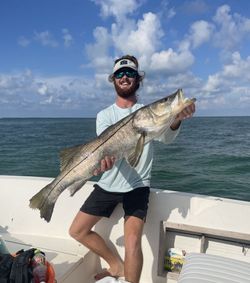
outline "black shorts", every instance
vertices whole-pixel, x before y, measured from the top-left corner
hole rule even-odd
[[[80,209],[80,211],[93,215],[106,217],[110,217],[110,216],[118,203],[122,203],[125,215],[126,216],[133,216],[137,217],[141,219],[145,219],[147,214],[149,195],[150,191],[149,187],[143,187],[137,188],[131,191],[123,193],[115,193],[106,191],[97,185],[94,185],[95,188]]]

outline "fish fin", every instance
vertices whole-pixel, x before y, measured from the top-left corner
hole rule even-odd
[[[48,193],[49,191],[50,193],[52,184],[50,183],[42,189],[30,199],[30,205],[29,203],[30,208],[35,209],[39,209],[40,211],[40,217],[45,219],[48,223],[50,221],[53,211],[55,205],[55,201],[53,202],[51,202],[48,198]]]
[[[86,182],[86,180],[81,180],[76,182],[75,182],[68,187],[69,192],[70,190],[70,195],[71,197],[74,196],[75,193],[82,188],[82,187]]]
[[[138,141],[134,152],[128,156],[127,161],[130,165],[132,167],[136,167],[139,161],[144,148],[145,136],[146,136],[145,132],[143,132],[140,137]]]
[[[59,154],[60,158],[60,169],[62,172],[65,168],[70,162],[74,156],[76,154],[81,150],[83,146],[82,145],[79,145],[61,150]]]

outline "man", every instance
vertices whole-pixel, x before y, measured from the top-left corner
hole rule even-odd
[[[145,145],[139,162],[134,171],[124,159],[116,161],[112,156],[107,156],[101,161],[100,168],[93,173],[97,175],[104,172],[98,183],[94,186],[95,188],[83,205],[73,221],[69,232],[71,236],[104,259],[109,264],[110,268],[102,273],[96,275],[96,281],[108,275],[116,277],[125,276],[125,280],[132,283],[139,283],[140,276],[143,262],[143,256],[141,246],[141,241],[144,223],[146,218],[150,189],[149,190],[153,156],[152,149],[152,143]],[[96,122],[98,135],[108,127],[143,106],[137,102],[136,92],[139,88],[144,76],[144,72],[140,72],[137,59],[129,54],[116,60],[113,68],[113,72],[109,77],[109,81],[113,83],[116,91],[116,98],[115,103],[98,113]],[[95,232],[91,230],[96,223],[103,217],[109,217],[119,202],[123,204],[124,214],[124,226],[125,256],[124,263],[119,257],[110,250],[103,239]],[[163,142],[168,143],[174,140],[178,133],[180,124],[183,119],[191,117],[195,111],[195,105],[194,104],[184,109],[175,119],[171,126],[167,136],[162,137]]]

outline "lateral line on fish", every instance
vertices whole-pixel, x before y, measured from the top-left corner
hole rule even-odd
[[[74,169],[80,164],[87,159],[89,155],[86,157],[78,163],[68,171],[65,175],[60,178],[56,184],[52,187],[48,193],[47,197],[49,196],[52,191],[58,184],[59,183]],[[123,124],[119,127],[115,131],[110,137],[109,135],[109,138],[116,134],[118,130],[122,129],[121,128],[129,123],[134,115],[132,115],[131,114],[131,118]],[[108,139],[105,139],[92,153],[92,154],[102,146]],[[45,202],[45,199],[42,204],[42,207]],[[138,111],[134,111],[136,112],[133,112],[133,114],[134,114]],[[128,117],[124,117],[124,120],[126,118]],[[121,122],[123,119],[121,120],[119,121]]]

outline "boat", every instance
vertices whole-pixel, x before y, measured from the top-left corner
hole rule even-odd
[[[151,189],[150,203],[142,239],[144,262],[140,283],[149,283],[204,282],[200,279],[185,281],[186,276],[172,270],[166,270],[165,261],[169,250],[174,248],[185,252],[187,258],[199,257],[196,261],[201,262],[200,256],[204,255],[206,261],[212,258],[212,263],[217,262],[214,258],[223,259],[211,268],[215,275],[221,271],[223,264],[227,260],[239,270],[243,264],[250,270],[250,202],[167,190]],[[68,231],[70,224],[84,201],[93,189],[93,182],[89,181],[84,186],[73,198],[69,197],[69,193],[65,192],[60,196],[55,206],[51,221],[48,223],[39,217],[39,210],[32,210],[29,206],[29,199],[43,187],[52,181],[50,177],[10,176],[0,175],[1,200],[0,211],[0,234],[4,240],[10,253],[20,250],[35,247],[45,252],[47,259],[55,270],[56,282],[61,283],[95,283],[94,275],[106,267],[106,263],[96,255],[70,237]],[[123,222],[123,213],[122,208],[119,204],[110,219],[103,218],[94,228],[107,242],[110,247],[122,257],[124,256]],[[203,281],[206,282],[250,282],[250,274],[246,271],[242,279],[219,281]],[[188,261],[184,263],[183,269],[189,270]],[[227,270],[227,275],[234,276]]]

